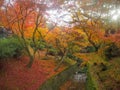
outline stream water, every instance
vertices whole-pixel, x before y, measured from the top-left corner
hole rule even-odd
[[[85,73],[79,73],[77,72],[73,75],[75,76],[70,77],[70,79],[61,87],[64,87],[60,90],[85,90],[86,84],[86,79],[87,77]]]

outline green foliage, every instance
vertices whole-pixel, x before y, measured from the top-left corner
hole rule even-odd
[[[105,88],[105,90],[116,90],[117,87],[117,90],[119,90],[120,75],[120,58],[118,57],[116,58],[112,58],[114,59],[110,62],[108,62],[109,64],[107,66],[107,70],[105,71],[101,71],[103,72],[99,71],[100,78],[102,79],[101,84],[103,84]]]
[[[81,67],[81,69],[77,72],[80,73],[86,73],[88,68],[86,67],[88,66],[83,66],[85,67]]]
[[[72,45],[71,47],[70,45],[69,52],[70,53],[75,53],[80,51],[80,47],[77,45]]]
[[[7,37],[9,38],[0,39],[0,58],[2,59],[3,58],[16,57],[20,55],[21,53],[21,49],[22,51],[23,47],[20,43],[17,37]]]
[[[66,57],[63,63],[64,65],[68,66],[72,65],[76,63],[77,62],[73,60],[67,57]]]
[[[41,39],[38,41],[38,49],[40,50],[44,50],[45,49],[47,45],[46,41],[45,41]]]
[[[56,55],[58,52],[58,50],[54,48],[50,48],[49,50],[48,48],[48,54],[51,55]]]
[[[46,46],[46,43],[44,42],[40,42],[38,46],[39,50],[44,50]]]
[[[68,57],[73,60],[77,61],[77,63],[81,63],[82,61],[82,59],[73,55],[74,54],[68,53],[67,56]]]
[[[109,89],[105,89],[102,83],[101,84],[101,79],[99,75],[100,73],[105,72],[106,72],[107,68],[106,69],[107,62],[101,57],[97,54],[95,53],[90,53],[86,55],[89,59],[89,61],[87,63],[87,69],[88,67],[87,71],[87,75],[86,90],[107,90]]]
[[[88,70],[87,75],[87,81],[86,86],[86,90],[96,90],[96,88],[93,82],[91,74],[90,74]]]
[[[120,56],[120,48],[118,47],[113,43],[109,45],[108,48],[107,47],[104,51],[105,56],[107,59],[111,59],[111,58]]]
[[[44,50],[46,47],[46,42],[45,41],[40,39],[41,40],[37,40],[34,44],[32,40],[30,40],[30,46],[35,49]]]
[[[95,52],[96,51],[95,47],[91,46],[87,46],[87,47],[81,49],[80,52],[83,53],[88,53]]]
[[[96,84],[95,76],[94,78],[93,76],[93,72],[91,72],[90,68],[91,70],[91,67],[88,63],[87,68],[87,79],[86,86],[86,90],[99,90],[96,88],[98,88]]]
[[[95,87],[95,90],[116,90],[116,88],[119,90],[120,74],[120,59],[119,57],[115,58],[112,58],[112,61],[108,62],[106,60],[99,56],[94,53],[92,56],[91,54],[89,58],[91,59],[87,62],[89,63],[88,70],[88,74],[87,85],[87,89],[85,90],[94,90]]]
[[[86,48],[87,52],[95,52],[96,51],[94,47],[92,46],[87,46]]]

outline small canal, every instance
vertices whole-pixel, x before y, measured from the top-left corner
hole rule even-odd
[[[86,73],[80,72],[79,71],[77,72],[71,77],[70,78],[70,79],[63,84],[60,89],[61,90],[85,90],[86,88],[86,80],[87,78]]]
[[[77,64],[72,65],[69,67],[65,69],[65,70],[58,74],[50,78],[42,84],[40,88],[37,90],[85,90],[86,88],[86,80],[87,76],[86,73],[87,69],[86,65],[85,67],[80,67],[81,62],[81,61],[81,60],[79,60],[79,57],[78,60],[79,61],[80,61],[80,62],[76,63]]]

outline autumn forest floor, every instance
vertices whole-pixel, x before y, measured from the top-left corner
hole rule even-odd
[[[0,74],[0,90],[37,90],[40,86],[44,82],[49,78],[63,71],[67,66],[68,65],[62,64],[61,67],[57,70],[59,71],[54,71],[54,69],[57,65],[57,63],[54,57],[49,55],[48,56],[47,58],[43,57],[45,56],[45,52],[42,51],[40,54],[40,58],[35,58],[35,60],[31,68],[27,68],[26,66],[29,60],[30,59],[26,56],[23,56],[18,59],[12,59],[6,60],[3,62],[2,63],[3,67]],[[94,87],[96,87],[97,90],[120,90],[120,58],[114,58],[110,60],[107,61],[96,53],[80,54],[78,53],[74,55],[80,58],[85,61],[81,64],[81,67],[87,64],[88,65],[89,65],[88,71],[90,74],[92,78],[90,82],[89,83],[89,84],[93,83],[87,88]],[[61,87],[61,90],[65,90],[67,88],[71,86],[71,82],[67,81],[63,87]],[[92,90],[94,89],[89,89]],[[88,88],[87,90],[89,90]]]
[[[41,59],[37,58],[35,60],[31,68],[27,68],[26,65],[28,63],[29,59],[27,56],[23,56],[17,60],[16,59],[8,60],[5,61],[1,64],[5,66],[2,68],[2,72],[0,74],[0,90],[37,90],[43,82],[52,76],[64,70],[66,67],[67,66],[63,65],[58,69],[59,70],[55,72],[54,69],[56,66],[57,65],[54,59],[55,58],[49,57],[49,59],[47,60],[42,60],[42,57]]]

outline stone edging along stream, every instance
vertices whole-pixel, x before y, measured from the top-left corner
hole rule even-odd
[[[77,70],[78,66],[77,62],[76,64],[70,66],[60,73],[56,75],[51,77],[51,78],[47,80],[42,84],[38,90],[59,90],[61,85],[70,78],[70,76],[74,75],[74,74]]]

